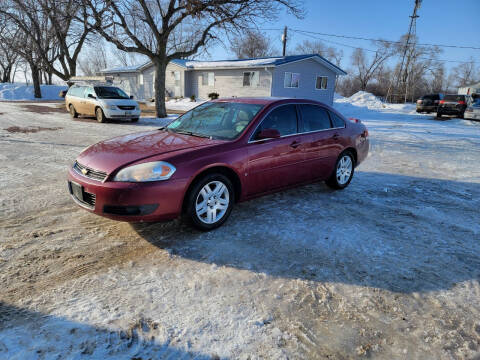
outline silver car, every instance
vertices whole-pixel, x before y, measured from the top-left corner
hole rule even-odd
[[[468,106],[465,111],[464,116],[465,119],[480,120],[480,98],[476,98],[475,101]]]

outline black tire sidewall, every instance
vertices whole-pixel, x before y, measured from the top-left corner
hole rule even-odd
[[[355,162],[354,157],[350,151],[346,151],[342,153],[341,153],[337,160],[335,164],[335,166],[331,175],[327,182],[327,185],[335,189],[343,189],[347,187],[350,183],[353,178],[355,170]],[[336,175],[338,166],[340,161],[344,156],[349,156],[352,162],[352,171],[350,177],[346,183],[342,185],[342,184],[338,183],[337,177]]]
[[[204,231],[212,230],[222,225],[229,217],[235,201],[235,196],[233,184],[224,174],[214,173],[205,176],[195,183],[187,196],[187,210],[186,212],[187,218],[192,225],[198,229]],[[222,218],[218,222],[211,224],[206,224],[199,219],[196,213],[196,200],[199,193],[204,186],[213,181],[220,181],[226,186],[229,192],[229,204],[226,212]]]

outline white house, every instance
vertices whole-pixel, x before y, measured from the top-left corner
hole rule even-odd
[[[209,93],[216,92],[222,97],[261,97],[265,96],[305,98],[321,101],[327,104],[332,104],[337,76],[346,74],[346,72],[319,55],[314,54],[279,57],[270,57],[250,59],[211,61],[181,60],[173,60],[168,64],[166,72],[166,96],[173,97],[187,97],[194,96],[201,99],[207,99]],[[101,71],[101,75],[113,77],[113,83],[122,88],[128,93],[140,99],[150,99],[154,97],[154,89],[155,67],[149,62],[138,66],[108,69]]]
[[[480,95],[480,82],[475,84],[474,84],[463,87],[460,87],[458,90],[458,94],[461,95],[471,95],[476,94]]]

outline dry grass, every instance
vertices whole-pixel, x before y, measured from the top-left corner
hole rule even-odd
[[[51,127],[53,128],[35,126],[23,127],[16,126],[12,126],[8,128],[3,129],[10,133],[36,133],[42,131],[54,131],[59,130],[64,128],[60,127]]]

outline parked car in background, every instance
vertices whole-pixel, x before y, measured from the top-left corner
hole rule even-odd
[[[467,107],[465,111],[464,116],[465,119],[480,120],[480,97],[477,97],[472,103],[472,104]]]
[[[68,184],[71,196],[78,205],[98,215],[124,221],[156,221],[172,219],[182,215],[200,230],[210,230],[223,224],[231,212],[234,203],[301,184],[323,179],[333,189],[342,189],[348,186],[354,174],[354,168],[367,157],[369,148],[368,131],[359,120],[349,121],[329,106],[311,100],[268,98],[234,98],[207,102],[191,110],[161,129],[118,137],[92,145],[78,156],[68,175]]]
[[[66,94],[65,99],[66,107],[72,118],[76,118],[80,115],[95,116],[98,122],[104,122],[110,119],[119,120],[129,120],[135,123],[139,119],[141,112],[138,102],[129,97],[124,91],[116,87],[109,85],[72,85]]]
[[[440,118],[444,115],[456,115],[457,117],[464,118],[464,113],[468,105],[470,99],[468,95],[449,94],[444,96],[443,100],[440,100],[439,105],[437,111],[437,117]]]
[[[416,111],[420,113],[421,112],[425,112],[429,113],[432,112],[436,112],[440,101],[443,99],[443,94],[429,94],[421,97],[417,100],[416,105]]]

